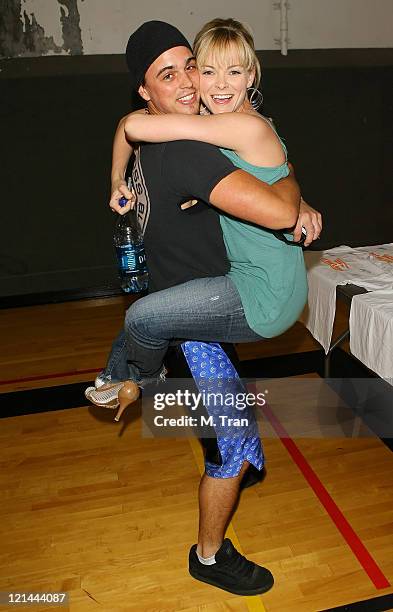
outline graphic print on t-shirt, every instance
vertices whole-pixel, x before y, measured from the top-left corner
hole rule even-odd
[[[137,216],[143,235],[145,232],[150,213],[150,201],[145,179],[143,174],[140,156],[140,147],[138,147],[135,152],[135,160],[131,176],[133,188],[137,199],[136,205],[137,209]]]

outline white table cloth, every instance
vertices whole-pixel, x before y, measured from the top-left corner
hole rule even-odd
[[[309,293],[308,304],[301,319],[312,334],[323,347],[327,353],[330,347],[336,307],[336,286],[350,283],[366,289],[372,293],[359,295],[352,298],[350,323],[350,344],[351,352],[370,368],[384,378],[393,378],[393,243],[381,245],[353,248],[344,245],[336,248],[317,252],[305,252],[305,259],[308,273]],[[367,324],[371,325],[369,334]],[[378,339],[382,338],[383,333],[383,343]]]

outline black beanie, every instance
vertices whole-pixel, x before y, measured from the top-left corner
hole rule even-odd
[[[185,46],[191,50],[190,44],[179,30],[173,26],[165,22],[159,21],[149,21],[140,26],[129,38],[126,50],[126,58],[131,77],[132,86],[136,92],[142,83],[146,72],[152,63],[164,52],[172,48],[180,46]]]

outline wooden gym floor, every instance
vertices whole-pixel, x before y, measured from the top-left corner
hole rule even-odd
[[[274,398],[265,413],[262,428],[267,465],[265,481],[243,492],[228,534],[247,557],[270,568],[275,577],[274,589],[260,597],[241,598],[193,580],[187,572],[187,554],[197,534],[197,488],[203,461],[196,439],[150,439],[142,437],[139,409],[130,410],[119,425],[112,422],[113,413],[86,405],[81,389],[103,365],[110,343],[120,326],[127,301],[125,297],[5,310],[1,311],[1,405],[4,415],[23,398],[24,412],[39,411],[33,414],[2,418],[0,434],[1,522],[1,562],[0,591],[69,592],[71,611],[194,612],[244,611],[313,612],[331,609],[379,611],[393,609],[393,454],[379,439],[371,437],[289,437],[285,431],[297,418],[295,407],[304,406],[311,415],[313,384],[323,384],[315,372],[288,377],[280,401],[289,407],[287,412],[274,413]],[[247,360],[292,354],[304,355],[320,349],[300,323],[278,339],[238,347],[239,358]],[[71,409],[51,410],[72,384],[79,394]],[[337,331],[344,325],[347,314],[342,308],[336,322]],[[44,605],[18,609],[52,610]],[[1,610],[17,608],[0,606]]]

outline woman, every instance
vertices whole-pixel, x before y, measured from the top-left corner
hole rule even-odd
[[[196,37],[195,52],[200,73],[200,90],[203,102],[211,115],[203,116],[161,115],[155,116],[133,113],[125,120],[125,132],[130,140],[157,142],[184,139],[205,141],[222,147],[222,151],[234,164],[270,184],[288,175],[286,150],[269,121],[259,115],[253,108],[247,96],[248,88],[259,85],[260,69],[250,33],[237,21],[216,19],[206,25]],[[243,326],[228,335],[224,325],[219,338],[215,329],[214,337],[200,329],[197,340],[234,341],[238,342],[253,341],[281,334],[296,321],[307,299],[307,283],[302,251],[277,239],[271,231],[221,214],[221,223],[231,269],[227,276],[210,279],[219,292],[223,283],[234,285],[240,297],[244,318]],[[132,336],[145,347],[155,347],[139,354],[134,379],[140,383],[147,382],[159,375],[162,365],[162,359],[172,338],[187,338],[187,301],[190,291],[190,282],[143,298],[130,308],[127,314],[127,324]],[[128,404],[138,397],[140,391],[135,383],[119,383],[87,391],[86,395],[93,403],[114,408],[120,403],[117,419]],[[184,312],[179,313],[181,320],[173,320],[171,309],[167,314],[164,309],[169,291],[178,304],[184,305]],[[199,281],[192,281],[192,290],[196,291]],[[160,312],[160,324],[156,325],[156,312]],[[148,100],[148,93],[142,88],[141,95]],[[156,301],[162,298],[162,306]],[[253,96],[257,90],[252,88]]]

